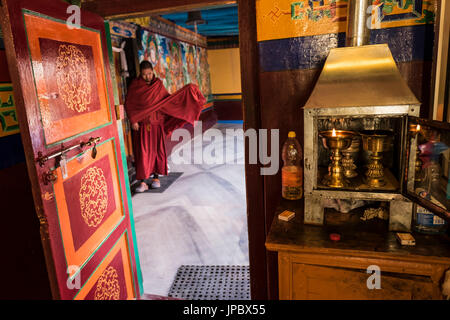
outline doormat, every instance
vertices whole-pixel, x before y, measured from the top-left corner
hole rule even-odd
[[[149,185],[149,189],[144,193],[162,193],[168,189],[183,173],[184,172],[170,172],[168,176],[159,176],[160,183],[161,187],[156,189],[152,189],[150,186],[152,182],[152,179],[148,179],[144,181]],[[135,190],[140,184],[141,183],[136,183],[134,187],[132,189],[132,193],[135,194]]]
[[[178,270],[174,281],[167,296],[181,299],[192,300],[250,300],[250,279],[249,266],[232,266],[214,265],[210,266],[202,265],[181,265]]]

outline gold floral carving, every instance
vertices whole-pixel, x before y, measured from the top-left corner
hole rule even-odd
[[[91,100],[91,87],[88,64],[85,56],[76,46],[70,45],[59,45],[58,56],[56,63],[56,79],[59,91],[62,98],[68,108],[79,113],[87,110]]]
[[[108,193],[106,179],[102,169],[97,167],[93,167],[88,169],[81,179],[81,186],[79,194],[81,210],[81,214],[86,224],[91,227],[97,227],[101,222],[107,210],[108,198]]]
[[[104,270],[97,282],[94,299],[97,300],[119,300],[120,296],[120,289],[117,272],[115,268],[110,266]]]

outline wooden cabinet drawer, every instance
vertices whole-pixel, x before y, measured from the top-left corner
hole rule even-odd
[[[381,273],[380,289],[369,289],[367,285],[367,280],[371,275],[364,270],[345,268],[321,266],[293,263],[292,268],[292,299],[298,300],[311,299],[327,300],[332,299],[346,300],[371,299],[383,300],[386,299],[400,299],[404,300],[417,299],[433,299],[433,284],[431,278],[424,276],[416,276],[393,273]]]
[[[284,300],[306,300],[310,299],[319,300],[406,300],[417,299],[421,300],[442,299],[440,284],[444,271],[450,267],[448,264],[431,261],[407,259],[396,259],[383,257],[348,255],[304,253],[305,254],[279,251],[279,299]],[[367,283],[373,272],[367,274],[367,268],[372,265],[380,267],[380,289],[369,289]],[[369,280],[369,284],[373,283],[373,277]]]

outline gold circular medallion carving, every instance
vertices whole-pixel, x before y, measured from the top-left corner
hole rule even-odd
[[[78,47],[71,45],[59,45],[58,56],[56,63],[56,79],[60,95],[68,108],[79,113],[88,110],[88,106],[91,101],[91,87],[88,64],[86,58]]]
[[[106,179],[102,169],[97,167],[93,167],[88,169],[81,179],[81,185],[79,193],[81,212],[84,222],[91,227],[97,227],[101,222],[107,210],[108,198],[108,193]]]
[[[97,282],[94,299],[97,300],[119,300],[120,296],[120,289],[117,272],[115,268],[110,266],[106,269],[105,269]]]

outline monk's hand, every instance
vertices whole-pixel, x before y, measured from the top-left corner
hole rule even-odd
[[[137,123],[133,123],[132,125],[132,129],[136,131],[140,130],[139,129],[139,124]]]

